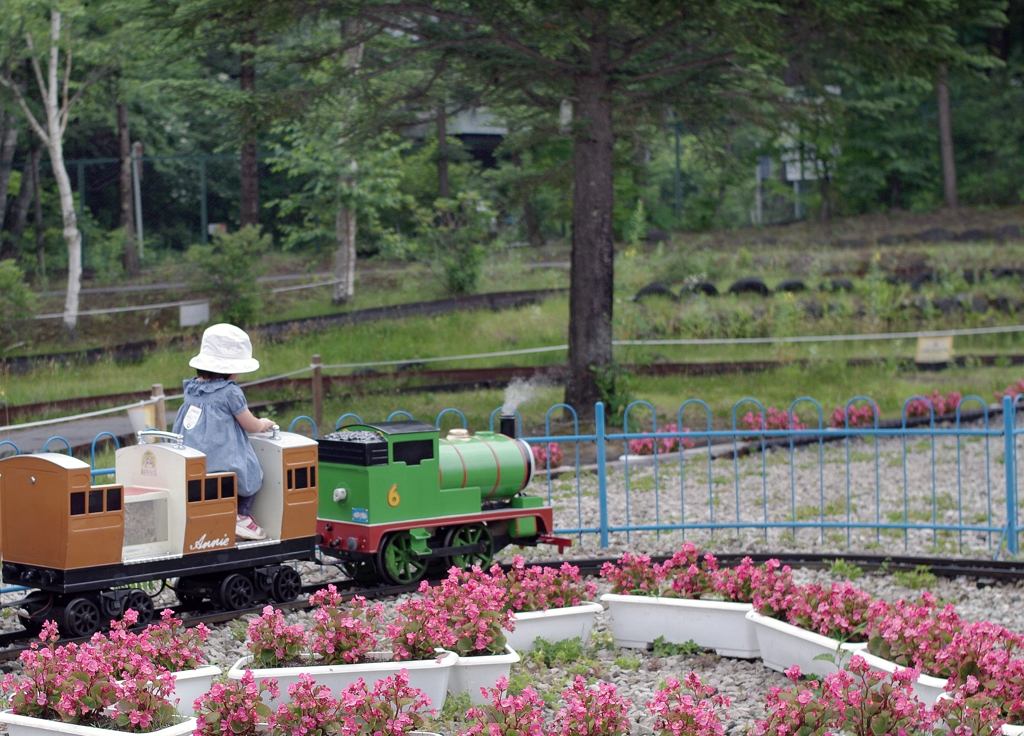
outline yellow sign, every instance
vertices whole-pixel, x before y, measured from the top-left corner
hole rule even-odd
[[[953,336],[944,336],[942,337],[918,337],[915,361],[922,364],[948,363],[953,357]]]
[[[388,492],[387,499],[389,506],[393,507],[397,507],[401,501],[400,496],[397,491],[397,483],[391,486]]]

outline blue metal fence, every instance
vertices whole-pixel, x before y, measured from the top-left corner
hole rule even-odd
[[[694,398],[682,403],[675,415],[675,427],[659,428],[657,413],[651,403],[638,401],[625,408],[617,428],[609,426],[602,403],[595,404],[594,423],[582,421],[572,406],[555,404],[543,416],[543,435],[522,437],[544,456],[533,483],[555,509],[556,531],[602,547],[630,542],[638,533],[674,545],[680,537],[776,549],[808,547],[887,550],[896,545],[921,551],[999,554],[1003,546],[1011,556],[1019,552],[1016,451],[1023,428],[1016,427],[1017,398],[1006,397],[1000,406],[990,407],[976,395],[963,398],[954,415],[937,420],[927,397],[914,397],[904,405],[900,423],[882,425],[875,410],[869,426],[849,427],[849,409],[859,402],[874,406],[865,396],[847,402],[844,427],[828,426],[821,404],[808,397],[797,398],[786,411],[782,429],[767,429],[765,405],[748,397],[736,403],[726,421],[716,421],[709,404]],[[445,409],[433,422],[467,427],[467,417],[458,409]],[[673,447],[669,452],[644,456],[631,455],[630,444],[648,440],[648,448]],[[93,477],[112,474],[114,468],[96,468],[96,443],[113,436],[102,432],[93,442],[90,454]],[[925,422],[907,416],[913,400],[925,401],[931,413]],[[551,442],[565,455],[562,467],[551,467]],[[799,412],[814,417],[804,428],[794,429]],[[361,422],[355,414],[344,414],[334,426]],[[19,450],[12,442],[2,442],[0,454]],[[761,414],[760,426],[750,427],[754,411]],[[400,410],[388,418],[413,418]],[[489,417],[492,432],[500,408]],[[313,424],[304,415],[291,422]],[[517,412],[517,427],[525,426]]]

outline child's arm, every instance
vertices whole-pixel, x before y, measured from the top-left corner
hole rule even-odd
[[[266,418],[261,419],[257,418],[247,409],[233,416],[245,432],[253,433],[269,431],[274,426],[275,422]]]

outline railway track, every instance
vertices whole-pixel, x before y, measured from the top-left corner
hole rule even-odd
[[[813,553],[724,553],[715,555],[722,566],[736,565],[746,556],[758,563],[774,558],[791,567],[825,569],[838,559],[871,572],[911,571],[926,566],[932,574],[948,578],[963,577],[974,578],[979,585],[991,585],[1024,581],[1024,563],[970,558],[946,558],[915,556],[893,556],[850,553],[821,554]],[[303,586],[301,596],[295,601],[272,604],[275,608],[286,611],[308,608],[308,595],[330,584],[335,585],[346,600],[358,595],[371,600],[387,598],[414,592],[419,584],[360,587],[360,583],[347,578],[320,583]],[[266,604],[239,610],[198,612],[186,610],[181,606],[172,607],[187,626],[223,624],[247,615],[260,613]],[[11,661],[28,648],[33,637],[27,630],[20,630],[0,633],[0,662]],[[571,561],[583,575],[597,575],[605,562],[614,562],[616,558],[594,558]],[[543,566],[560,566],[563,560],[534,563]],[[87,638],[61,639],[60,644],[87,641]],[[654,562],[664,562],[670,556],[654,556]],[[17,607],[16,601],[3,607]]]

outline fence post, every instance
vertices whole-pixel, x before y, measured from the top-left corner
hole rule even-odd
[[[157,400],[154,405],[154,423],[157,429],[163,431],[167,431],[166,402],[162,384],[152,384],[151,397]]]
[[[1008,554],[1014,555],[1018,554],[1017,523],[1016,465],[1015,460],[1016,443],[1015,434],[1016,421],[1015,398],[1005,394],[1003,398],[1004,450],[1006,485],[1007,528],[1006,532]]]
[[[600,516],[600,548],[607,548],[609,544],[606,468],[605,419],[603,402],[597,401],[595,405],[596,451]]]
[[[321,426],[323,422],[323,393],[322,362],[320,354],[314,354],[311,362],[312,374],[311,380],[312,388],[313,414],[314,421],[317,427]]]

